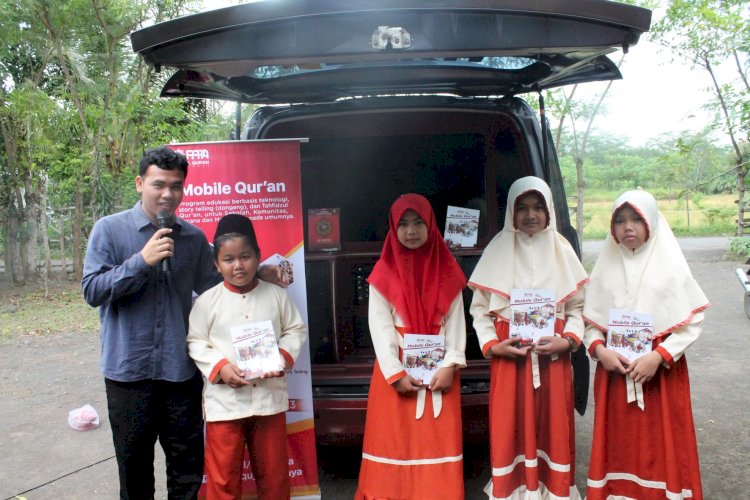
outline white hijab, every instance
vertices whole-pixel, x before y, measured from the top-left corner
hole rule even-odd
[[[689,322],[694,314],[708,307],[708,300],[692,276],[690,269],[668,224],[659,211],[654,197],[644,190],[627,191],[615,201],[612,212],[611,229],[591,274],[584,309],[584,319],[603,331],[607,331],[609,310],[613,308],[651,314],[654,320],[655,337],[662,336]],[[615,213],[626,203],[642,217],[648,228],[647,242],[634,251],[622,246],[615,239],[613,222]]]
[[[509,304],[511,289],[518,288],[555,289],[557,305],[561,304],[577,292],[587,281],[587,275],[571,245],[556,229],[556,220],[551,190],[543,180],[533,175],[516,180],[510,187],[503,230],[492,239],[484,251],[469,281],[469,287],[483,289],[491,292],[489,310],[505,318],[509,318]],[[514,228],[514,213],[517,198],[534,191],[542,196],[546,205],[549,218],[547,227],[532,237]]]

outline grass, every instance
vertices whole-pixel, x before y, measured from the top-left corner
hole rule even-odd
[[[98,313],[96,309],[88,306],[81,297],[80,284],[71,282],[63,282],[54,285],[46,299],[43,291],[36,287],[11,288],[0,291],[0,306],[16,305],[18,309],[14,312],[0,312],[0,338],[4,339],[19,335],[38,335],[64,333],[81,333],[97,331],[99,327]]]
[[[734,200],[736,195],[726,194],[718,195],[697,195],[692,197],[689,202],[689,223],[685,200],[657,200],[660,210],[677,236],[704,236],[733,235],[735,231],[736,207]],[[591,240],[603,239],[609,231],[609,225],[613,201],[620,193],[602,193],[598,192],[585,202],[584,207],[586,222],[584,229],[584,239]],[[575,209],[574,200],[570,202],[571,210]]]

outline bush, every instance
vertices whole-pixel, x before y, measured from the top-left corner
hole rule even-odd
[[[715,225],[721,223],[731,223],[731,218],[734,212],[732,209],[722,208],[706,208],[702,210],[703,214],[708,222],[709,225]]]
[[[666,200],[674,198],[674,193],[671,189],[663,187],[655,187],[647,189],[657,200]]]
[[[698,192],[694,193],[692,197],[691,197],[694,204],[700,208],[702,208],[701,203],[705,197],[702,193]]]
[[[742,237],[735,237],[730,239],[729,248],[729,254],[736,257],[743,259],[750,258],[750,237],[744,236]]]

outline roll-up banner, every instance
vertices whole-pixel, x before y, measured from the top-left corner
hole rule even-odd
[[[277,141],[241,141],[177,144],[169,146],[185,155],[189,163],[188,175],[185,182],[183,200],[177,212],[177,216],[201,228],[211,242],[219,219],[227,213],[243,214],[252,220],[261,252],[262,263],[278,265],[291,275],[292,282],[287,291],[307,323],[307,312],[303,238],[304,222],[302,211],[300,157],[300,140],[281,140]],[[314,432],[309,347],[309,343],[286,375],[288,379],[289,409],[286,415],[291,493],[293,498],[308,499],[320,498]],[[243,464],[243,499],[256,498],[256,490],[247,452]],[[201,489],[201,497],[205,498],[205,488]]]

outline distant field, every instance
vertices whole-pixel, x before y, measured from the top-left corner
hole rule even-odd
[[[719,195],[696,195],[689,200],[689,223],[685,200],[663,199],[657,199],[659,208],[676,234],[683,236],[697,236],[734,235],[735,229],[736,213],[735,194],[721,194]],[[584,239],[599,239],[604,237],[609,230],[609,223],[613,201],[621,193],[605,193],[597,192],[584,202],[584,215],[586,222],[584,229]],[[575,204],[575,199],[570,199],[569,204],[572,216],[574,216]]]

